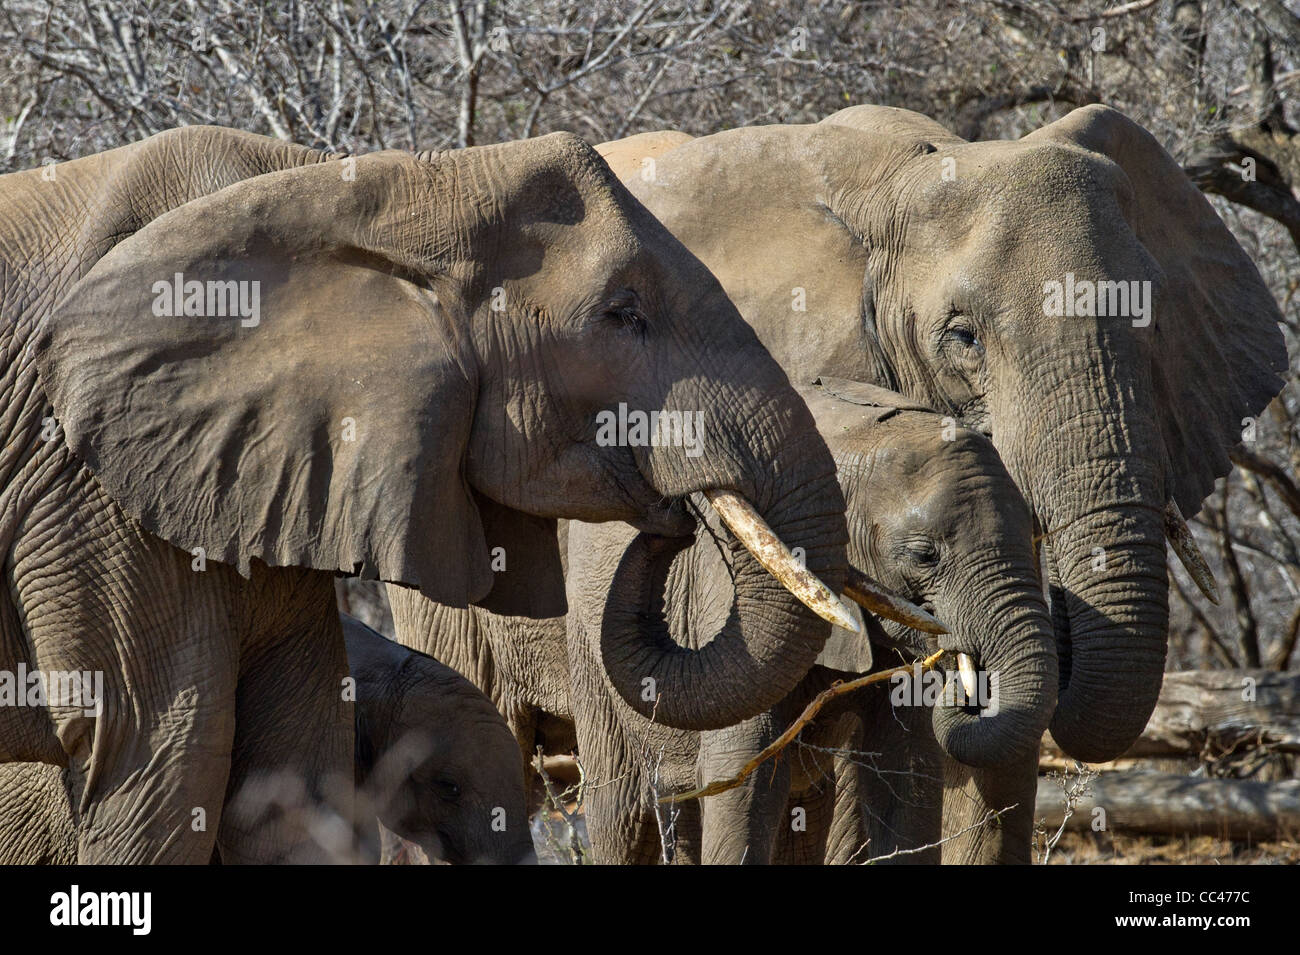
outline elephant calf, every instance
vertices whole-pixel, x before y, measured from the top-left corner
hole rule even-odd
[[[524,778],[513,735],[491,702],[466,679],[433,658],[395,644],[351,617],[342,617],[349,667],[355,684],[356,778],[362,800],[375,813],[359,820],[361,855],[374,861],[378,849],[376,819],[392,831],[421,846],[431,859],[455,863],[515,863],[535,860],[527,816]],[[77,860],[76,830],[69,811],[64,769],[45,763],[0,763],[0,864],[74,864]],[[247,790],[236,796],[226,811],[239,811],[259,798]]]
[[[730,728],[695,733],[671,729],[644,717],[614,691],[602,668],[626,621],[612,614],[622,576],[637,574],[632,531],[620,525],[568,525],[570,690],[579,748],[588,781],[587,821],[596,859],[606,863],[654,862],[674,853],[678,862],[858,861],[939,841],[941,825],[953,832],[984,820],[987,811],[1012,810],[963,836],[966,861],[1028,861],[1038,745],[1055,706],[1057,683],[1055,642],[1036,570],[1029,511],[989,440],[893,393],[853,382],[830,381],[804,396],[834,457],[847,504],[850,565],[937,615],[952,632],[935,639],[893,623],[872,621],[873,640],[890,666],[944,647],[948,663],[964,652],[976,661],[976,705],[963,705],[963,696],[939,706],[900,684],[873,685],[833,702],[779,760],[764,765],[737,789],[656,813],[655,797],[733,775],[789,726],[816,692],[872,668],[868,641],[837,630],[803,683],[774,709]],[[689,648],[708,639],[735,610],[731,571],[736,544],[715,522],[689,546],[665,549],[640,571],[664,580],[662,612],[663,636]],[[935,851],[903,857],[938,859]],[[956,792],[944,794],[944,776]]]

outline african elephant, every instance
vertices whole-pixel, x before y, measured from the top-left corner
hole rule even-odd
[[[968,654],[994,683],[972,686],[971,706],[955,693],[947,704],[930,708],[924,681],[914,689],[896,682],[857,690],[824,710],[785,756],[752,774],[740,788],[671,807],[682,811],[674,827],[679,858],[715,863],[820,862],[883,855],[925,832],[917,822],[891,833],[887,806],[912,784],[904,758],[899,774],[883,781],[865,751],[880,752],[873,726],[915,708],[946,753],[974,770],[1001,808],[1016,807],[995,828],[1006,857],[1029,853],[1037,770],[1025,757],[1036,752],[1056,701],[1057,663],[1052,629],[1038,578],[1029,510],[988,439],[901,396],[860,383],[828,379],[805,397],[834,456],[847,503],[850,566],[936,614],[951,630],[937,639],[885,620],[872,638],[892,666],[928,655],[938,648]],[[601,670],[618,591],[634,573],[630,531],[620,526],[569,523],[569,651],[579,751],[588,780],[587,819],[594,854],[600,862],[651,862],[663,856],[666,806],[656,815],[652,794],[665,795],[733,776],[793,723],[808,702],[835,679],[849,679],[873,669],[869,645],[859,637],[838,633],[798,689],[774,708],[734,727],[694,734],[661,726],[636,714],[608,685]],[[730,570],[736,545],[716,524],[701,529],[694,544],[675,556],[663,591],[665,636],[687,648],[715,630],[734,604]],[[938,841],[940,802],[932,798],[920,808]],[[948,666],[947,685],[955,687],[956,667]],[[801,826],[790,832],[793,808]]]
[[[1152,711],[1160,687],[1167,640],[1166,533],[1192,575],[1211,596],[1215,587],[1179,515],[1197,512],[1249,422],[1280,389],[1286,358],[1277,307],[1253,263],[1190,180],[1150,134],[1114,109],[1089,105],[1015,141],[966,142],[920,113],[860,105],[838,112],[815,126],[744,127],[685,142],[677,132],[598,146],[633,193],[715,273],[748,322],[797,384],[822,374],[875,382],[925,403],[989,435],[1032,509],[1050,577],[1050,603],[1058,641],[1061,688],[1050,731],[1066,753],[1089,762],[1115,758],[1137,738]]]
[[[347,670],[330,577],[338,572],[400,583],[446,604],[547,617],[565,608],[554,519],[627,520],[648,534],[686,535],[694,525],[681,500],[702,490],[747,516],[737,522],[787,543],[767,564],[825,616],[838,619],[846,534],[833,463],[797,394],[706,269],[625,191],[591,147],[569,134],[443,153],[386,152],[330,162],[319,152],[232,130],[186,127],[95,156],[0,178],[0,266],[5,277],[4,428],[0,451],[0,539],[6,559],[0,598],[0,671],[102,674],[98,705],[0,706],[0,759],[69,764],[81,862],[207,862],[216,844],[229,862],[298,858],[303,838],[274,820],[250,830],[222,817],[223,800],[272,767],[296,771],[314,793],[352,772],[353,718],[339,691]],[[651,672],[677,691],[669,720],[699,727],[730,724],[779,700],[812,664],[830,629],[786,590],[758,584],[765,604],[732,634],[748,650],[721,667],[714,650],[688,658],[651,645],[624,684]],[[643,425],[611,434],[609,415]],[[661,426],[652,439],[643,423],[653,413]]]
[[[466,679],[433,658],[395,644],[351,617],[341,620],[356,697],[356,783],[374,814],[356,821],[362,837],[359,853],[373,856],[377,848],[376,819],[397,834],[421,846],[430,859],[454,863],[535,861],[527,816],[525,789],[513,738],[493,704]],[[0,763],[0,864],[75,864],[77,855],[77,830],[68,804],[67,769],[42,763]]]
[[[472,681],[496,706],[516,739],[524,767],[530,766],[540,746],[545,755],[569,754],[577,747],[570,698],[565,616],[538,619],[495,614],[481,607],[453,608],[426,599],[416,590],[388,584],[386,591],[394,622],[395,639],[402,645],[438,658]],[[562,563],[567,561],[567,522],[560,521],[558,538]]]

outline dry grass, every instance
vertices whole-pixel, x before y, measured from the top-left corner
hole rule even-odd
[[[1142,836],[1118,834],[1066,833],[1057,844],[1048,865],[1240,865],[1257,864],[1290,865],[1300,864],[1300,842],[1291,840],[1250,844],[1208,836]]]

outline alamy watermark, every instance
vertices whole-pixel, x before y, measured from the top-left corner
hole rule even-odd
[[[699,457],[703,452],[704,412],[652,411],[629,410],[625,403],[620,402],[617,412],[603,409],[596,416],[597,429],[596,444],[602,447],[684,447],[687,457]]]
[[[1122,317],[1132,319],[1133,327],[1146,327],[1151,323],[1152,283],[1147,280],[1102,280],[1076,279],[1073,272],[1066,272],[1064,281],[1050,280],[1044,283],[1043,313],[1052,317]]]
[[[154,283],[151,290],[156,297],[151,307],[155,317],[207,317],[211,318],[238,317],[242,327],[256,327],[260,322],[260,282],[255,280],[186,280],[183,273],[176,272],[172,280],[160,280]]]
[[[19,663],[16,672],[0,670],[0,706],[23,707],[38,707],[55,706],[81,709],[86,716],[98,716],[102,714],[103,700],[103,671],[28,670],[25,663]]]
[[[968,695],[956,671],[925,670],[919,661],[914,664],[912,671],[900,671],[891,677],[890,703],[894,707],[912,706],[979,707],[979,717],[995,717],[999,711],[998,696],[999,678],[996,671],[978,670],[975,694]]]
[[[67,892],[56,892],[51,895],[50,923],[54,926],[123,926],[132,928],[132,934],[139,936],[151,934],[151,893],[147,891],[125,891],[121,892],[82,890],[74,883]]]

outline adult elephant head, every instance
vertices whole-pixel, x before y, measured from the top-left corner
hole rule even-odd
[[[1115,110],[1093,105],[1015,141],[967,143],[924,116],[898,109],[856,106],[813,126],[765,127],[727,131],[640,157],[630,150],[617,169],[632,190],[716,275],[771,352],[797,382],[825,374],[869,380],[905,393],[989,434],[1030,505],[1047,549],[1061,668],[1061,691],[1051,730],[1066,752],[1085,761],[1114,758],[1140,734],[1158,696],[1167,640],[1166,528],[1195,575],[1212,591],[1178,513],[1194,513],[1228,464],[1245,419],[1259,413],[1280,388],[1286,358],[1276,305],[1253,264],[1203,197],[1151,135]]]
[[[569,134],[434,155],[392,152],[274,172],[237,183],[165,213],[108,252],[47,317],[35,341],[41,379],[71,448],[130,517],[167,542],[248,572],[253,562],[358,574],[407,585],[442,603],[546,617],[565,610],[554,519],[624,520],[651,534],[684,534],[695,526],[679,501],[693,492],[720,493],[805,556],[806,569],[784,554],[783,578],[806,594],[842,584],[846,533],[834,465],[804,405],[710,273],[620,185],[593,149]],[[671,665],[674,697],[694,702],[664,718],[723,724],[761,710],[784,695],[816,658],[829,627],[779,587],[741,627],[739,652],[703,651],[685,668],[676,654],[641,655],[638,680]],[[822,613],[842,613],[838,600],[823,591]]]

